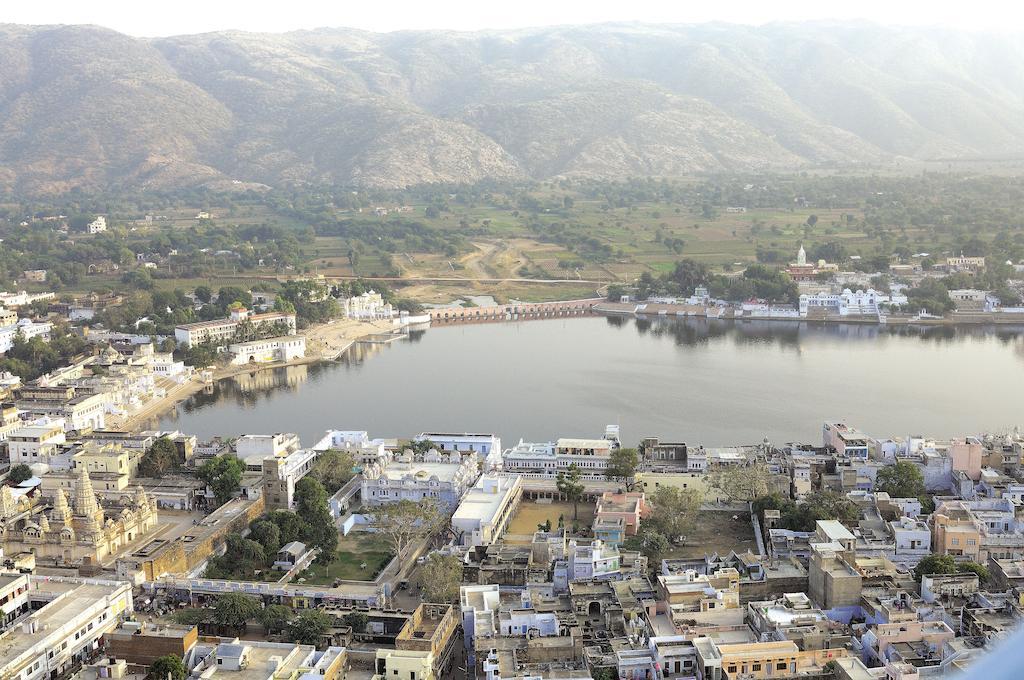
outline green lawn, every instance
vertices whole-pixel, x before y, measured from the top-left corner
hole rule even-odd
[[[318,585],[330,585],[336,579],[349,580],[372,581],[391,559],[392,554],[383,540],[367,534],[356,534],[340,538],[336,559],[327,565],[316,563],[298,576],[308,583]],[[360,568],[364,563],[366,568]]]

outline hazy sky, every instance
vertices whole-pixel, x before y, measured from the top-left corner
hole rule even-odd
[[[279,3],[268,0],[172,0],[166,2],[139,0],[0,0],[0,23],[93,23],[140,36],[172,35],[233,28],[254,31],[281,31],[328,26],[346,26],[378,31],[432,28],[468,30],[614,21],[635,21],[689,23],[716,21],[756,24],[774,21],[829,19],[866,19],[886,24],[937,25],[973,29],[1024,30],[1024,3],[1013,0],[975,0],[971,2],[944,0],[847,0],[841,3],[818,0],[717,0],[709,3],[692,0],[415,0],[287,0]]]

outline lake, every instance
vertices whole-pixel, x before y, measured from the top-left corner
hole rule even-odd
[[[820,442],[822,422],[837,419],[877,437],[917,434],[945,437],[1008,429],[1024,420],[1024,328],[914,328],[859,325],[812,325],[790,322],[585,317],[517,322],[433,327],[387,345],[356,344],[339,362],[255,372],[221,382],[187,400],[159,420],[159,427],[179,429],[206,438],[247,433],[298,432],[309,445],[328,429],[368,430],[373,437],[409,437],[422,431],[497,432],[507,448],[520,439],[546,441],[562,436],[599,437],[608,423],[620,424],[623,441],[633,445],[646,435],[710,446],[753,443],[763,440]]]

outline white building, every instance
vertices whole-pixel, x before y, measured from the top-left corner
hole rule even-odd
[[[262,461],[266,458],[283,457],[299,449],[301,445],[298,435],[293,433],[276,433],[271,435],[249,434],[240,436],[235,442],[235,448],[236,456],[252,471],[262,471]]]
[[[472,456],[462,456],[459,452],[445,453],[432,451],[416,456],[406,453],[395,456],[387,455],[382,462],[369,466],[364,470],[361,491],[362,502],[367,505],[374,505],[409,500],[416,502],[427,499],[433,500],[453,510],[477,476],[476,459]]]
[[[486,546],[498,541],[514,515],[522,494],[522,481],[520,476],[499,476],[495,474],[485,474],[480,477],[474,485],[463,498],[452,518],[451,525],[458,536],[459,543],[465,547]]]
[[[88,233],[93,234],[101,233],[107,231],[107,224],[105,216],[101,215],[95,218],[87,227]]]
[[[175,361],[172,353],[156,352],[152,357],[149,364],[153,372],[156,376],[170,378],[174,379],[179,377],[189,375],[190,369],[184,365],[184,361]]]
[[[230,343],[235,337],[236,331],[242,322],[248,322],[257,330],[265,326],[271,326],[278,324],[289,329],[287,335],[294,335],[296,331],[296,314],[275,312],[255,314],[244,308],[239,308],[231,311],[229,318],[180,325],[175,328],[175,338],[179,345],[189,346],[206,342],[210,342],[218,346]]]
[[[285,336],[232,344],[227,348],[232,356],[230,363],[236,365],[282,362],[286,362],[305,357],[305,336],[290,335]]]
[[[344,647],[331,646],[320,652],[315,646],[250,640],[236,640],[229,642],[221,642],[212,647],[205,645],[196,645],[197,666],[193,669],[191,677],[207,680],[221,679],[254,680],[275,680],[286,678],[309,680],[315,678],[344,678],[347,655]]]
[[[371,290],[358,296],[354,296],[341,301],[342,311],[347,318],[366,320],[383,319],[389,319],[396,315],[391,303],[385,303],[381,294]]]
[[[31,294],[23,290],[21,291],[12,293],[4,292],[0,292],[0,305],[7,307],[18,307],[30,304],[38,300],[54,299],[56,294],[52,292],[36,293]]]
[[[895,540],[895,553],[894,562],[908,569],[915,567],[919,561],[931,553],[931,532],[927,524],[923,521],[907,517],[902,517],[897,520],[889,523],[892,532]]]
[[[502,457],[502,467],[505,472],[525,475],[536,478],[555,478],[559,472],[565,472],[572,464],[576,464],[584,479],[603,479],[610,459],[611,452],[619,446],[617,426],[609,426],[603,439],[562,438],[552,443],[526,443],[521,440],[518,444],[504,453]]]
[[[124,582],[53,578],[20,575],[15,578],[16,598],[25,597],[32,611],[26,616],[14,619],[9,627],[0,637],[0,677],[21,680],[38,680],[65,675],[80,663],[92,657],[98,650],[102,636],[115,629],[133,609],[131,584]],[[12,585],[9,581],[3,588],[8,591]]]
[[[828,293],[802,294],[799,299],[799,312],[801,317],[806,317],[812,309],[819,308],[824,309],[826,313],[841,316],[877,316],[883,304],[898,306],[908,304],[907,296],[899,293],[887,294],[872,289],[852,291],[847,287],[840,293]]]
[[[40,337],[45,341],[49,341],[52,328],[52,324],[48,322],[36,323],[26,318],[22,318],[16,324],[0,328],[0,353],[5,353],[13,347],[15,338],[20,335],[26,341],[36,337]]]
[[[608,545],[599,540],[594,540],[588,543],[578,544],[575,539],[570,542],[568,549],[568,559],[557,561],[554,569],[556,586],[562,582],[563,577],[569,581],[608,577],[618,575],[620,568],[620,553],[616,546]]]
[[[492,453],[501,451],[501,440],[495,434],[469,433],[424,432],[416,436],[413,440],[418,441],[428,440],[434,444],[438,450],[446,452],[456,451],[461,452],[473,452],[479,454],[481,458],[485,458]]]
[[[10,462],[12,466],[20,464],[46,466],[46,469],[63,470],[69,469],[71,460],[69,451],[65,451],[64,443],[66,445],[65,420],[55,420],[26,425],[12,432],[7,438]]]

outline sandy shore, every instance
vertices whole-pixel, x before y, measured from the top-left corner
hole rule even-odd
[[[368,336],[392,332],[397,328],[389,321],[362,321],[342,319],[304,329],[300,334],[306,337],[306,357],[288,362],[278,362],[267,364],[220,367],[214,371],[213,381],[251,372],[312,363],[335,359],[360,339]],[[186,382],[168,387],[164,397],[150,401],[143,408],[127,417],[119,416],[107,417],[107,429],[132,430],[142,428],[147,421],[156,418],[209,385],[197,374]]]

